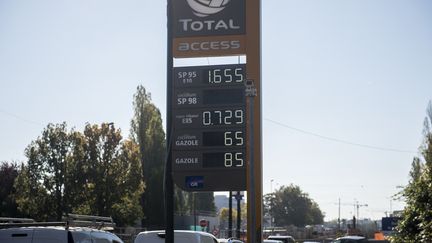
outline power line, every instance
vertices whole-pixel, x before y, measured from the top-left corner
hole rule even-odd
[[[44,125],[40,123],[35,121],[30,120],[14,114],[3,110],[0,110],[0,113],[2,113],[9,116],[13,117],[18,120],[31,124],[40,126],[41,124],[42,126]]]
[[[320,134],[304,130],[299,128],[293,127],[288,125],[268,118],[263,119],[279,126],[305,134],[327,140],[344,144],[370,149],[385,151],[393,152],[404,153],[416,154],[418,152],[411,150],[404,150],[385,147],[375,146],[366,144],[362,144],[340,139],[322,135]],[[44,126],[41,123],[27,119],[9,112],[0,109],[0,113],[2,113],[15,118],[24,122],[29,123],[35,125],[40,125]]]
[[[323,139],[331,141],[349,145],[354,146],[370,149],[385,151],[392,152],[404,153],[417,154],[417,152],[412,150],[404,150],[385,147],[375,146],[366,144],[362,144],[358,143],[331,137],[308,131],[294,127],[288,125],[277,121],[272,120],[272,119],[265,118],[263,119],[279,126],[305,134],[317,137]]]

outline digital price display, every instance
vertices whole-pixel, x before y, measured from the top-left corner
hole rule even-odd
[[[245,65],[218,65],[214,66],[182,67],[173,69],[172,116],[173,124],[171,144],[174,178],[177,185],[185,190],[192,190],[188,185],[199,184],[194,190],[208,190],[213,191],[242,190],[246,189],[246,115],[245,79],[246,75]],[[228,177],[231,183],[219,183],[221,177]],[[236,185],[231,188],[230,184]]]
[[[174,77],[173,82],[175,87],[202,87],[233,86],[243,86],[244,81],[246,77],[245,74],[245,65],[241,64],[236,65],[199,66],[191,67],[174,68]]]
[[[245,149],[236,150],[228,149],[229,150],[219,151],[206,150],[200,151],[178,151],[174,152],[174,169],[181,171],[187,171],[191,168],[196,169],[207,169],[230,170],[241,170],[246,167],[245,160]]]
[[[243,107],[239,106],[238,107],[220,108],[196,109],[178,110],[174,112],[173,117],[176,128],[203,128],[220,127],[224,127],[245,126],[245,111]]]
[[[203,153],[203,168],[244,168],[245,166],[245,156],[244,152],[239,152],[235,151],[237,152],[215,152]]]
[[[174,132],[174,148],[182,150],[193,150],[200,149],[203,147],[217,147],[226,148],[241,147],[245,146],[245,131],[240,129],[234,130],[218,130],[204,131],[199,130],[187,131],[182,131]]]

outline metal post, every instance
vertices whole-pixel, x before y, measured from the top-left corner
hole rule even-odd
[[[257,217],[256,212],[251,211],[256,209],[256,203],[255,199],[256,195],[255,172],[254,165],[254,103],[254,99],[257,94],[257,91],[254,85],[254,80],[246,80],[246,94],[249,106],[248,112],[249,134],[249,148],[248,155],[249,153],[248,174],[248,180],[249,185],[248,198],[248,211],[253,212],[250,215],[251,222],[248,221],[248,229],[252,231],[248,233],[248,243],[256,243],[261,240],[260,232],[257,232]]]
[[[272,201],[274,195],[273,194],[273,188],[272,186],[274,179],[271,179],[270,182],[270,198],[271,196],[270,203],[270,208],[269,212],[270,220],[270,228],[272,228],[273,224],[273,219],[272,210],[271,205],[272,207],[272,203],[273,199]]]
[[[172,46],[171,39],[172,41],[172,22],[171,18],[172,14],[172,0],[167,0],[167,66],[167,133],[167,157],[165,162],[164,185],[165,216],[166,225],[165,232],[166,230],[165,243],[174,243],[174,189],[172,176],[171,153],[171,139],[172,117],[170,113],[171,109],[172,99],[172,71],[173,67]]]
[[[246,56],[247,60],[246,65],[247,75],[247,79],[252,80],[254,93],[247,97],[249,118],[248,119],[249,124],[247,127],[249,137],[248,140],[249,144],[247,154],[248,170],[247,174],[248,192],[247,198],[248,210],[247,243],[261,243],[262,239],[262,164],[261,141],[262,134],[261,123],[261,104],[262,102],[261,95],[262,80],[261,73],[261,0],[246,0]]]
[[[196,192],[192,192],[193,198],[193,209],[194,225],[194,231],[198,230],[196,228],[197,223],[196,212]]]
[[[338,213],[338,231],[340,231],[341,230],[340,225],[341,221],[340,223],[340,211],[341,203],[341,199],[339,198]]]
[[[232,224],[232,191],[229,191],[229,205],[228,222],[228,237],[231,238],[232,236],[232,227],[233,229]]]
[[[236,236],[239,240],[240,239],[240,235],[241,221],[241,197],[242,197],[240,193],[240,191],[238,191],[237,194],[237,219]]]

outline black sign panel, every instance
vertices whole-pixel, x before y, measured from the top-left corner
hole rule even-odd
[[[228,190],[237,191],[244,191],[246,187],[246,169],[226,170],[222,170],[212,169],[214,170],[200,171],[177,171],[173,174],[173,178],[177,185],[184,190],[191,191],[224,191]]]
[[[174,93],[173,102],[174,100],[174,109],[185,109],[199,107],[211,107],[245,104],[245,90],[242,86],[238,88],[227,88],[205,89],[189,89],[179,90]]]
[[[219,65],[215,66],[204,66],[173,68],[172,90],[172,121],[173,126],[171,140],[173,173],[176,184],[184,190],[218,191],[237,190],[245,190],[246,186],[246,102],[244,81],[245,75],[245,65]],[[221,177],[225,177],[226,182],[220,182]]]
[[[175,127],[179,129],[184,128],[204,128],[227,127],[234,127],[239,126],[244,127],[245,123],[245,112],[244,107],[240,106],[221,107],[213,108],[202,108],[192,109],[178,110],[174,111],[173,116]]]
[[[244,147],[246,143],[245,130],[241,128],[237,129],[233,129],[225,130],[227,129],[205,130],[200,130],[200,129],[188,131],[181,130],[174,132],[173,141],[173,148],[177,150],[194,150],[206,148],[220,148],[224,149],[240,147]]]
[[[382,231],[395,231],[395,227],[396,227],[398,223],[401,219],[400,217],[383,217],[382,220]]]
[[[212,36],[231,35],[240,35],[245,34],[245,0],[175,0],[173,3],[174,14],[173,12],[173,31],[174,37]]]
[[[175,68],[174,71],[174,80],[173,80],[175,87],[217,87],[244,86],[245,74],[245,65],[239,65],[223,65],[207,66],[187,67]]]
[[[173,154],[173,166],[174,170],[179,171],[212,171],[213,169],[217,169],[220,171],[242,170],[246,167],[245,160],[245,148],[239,149],[225,149],[224,151],[216,150],[188,151],[175,151]]]

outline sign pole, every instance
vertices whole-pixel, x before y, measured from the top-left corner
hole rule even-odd
[[[171,135],[172,127],[172,116],[170,112],[172,108],[172,88],[171,84],[172,76],[173,63],[172,36],[172,0],[167,0],[167,67],[167,116],[167,122],[166,126],[167,130],[167,141],[166,139],[167,147],[167,155],[165,167],[164,178],[164,190],[165,212],[165,222],[166,226],[165,233],[166,234],[165,239],[165,243],[174,243],[174,187],[172,175],[172,161],[171,144],[172,133]]]
[[[255,97],[248,97],[248,103],[250,118],[247,118],[251,124],[247,127],[251,129],[246,133],[251,137],[247,140],[250,141],[250,150],[248,153],[249,166],[247,184],[248,191],[247,200],[248,221],[247,232],[247,243],[262,243],[262,155],[261,150],[262,146],[261,141],[261,101],[262,103],[261,94],[261,0],[248,0],[246,6],[246,56],[247,60],[246,65],[247,75],[247,79],[251,80],[256,93]]]

